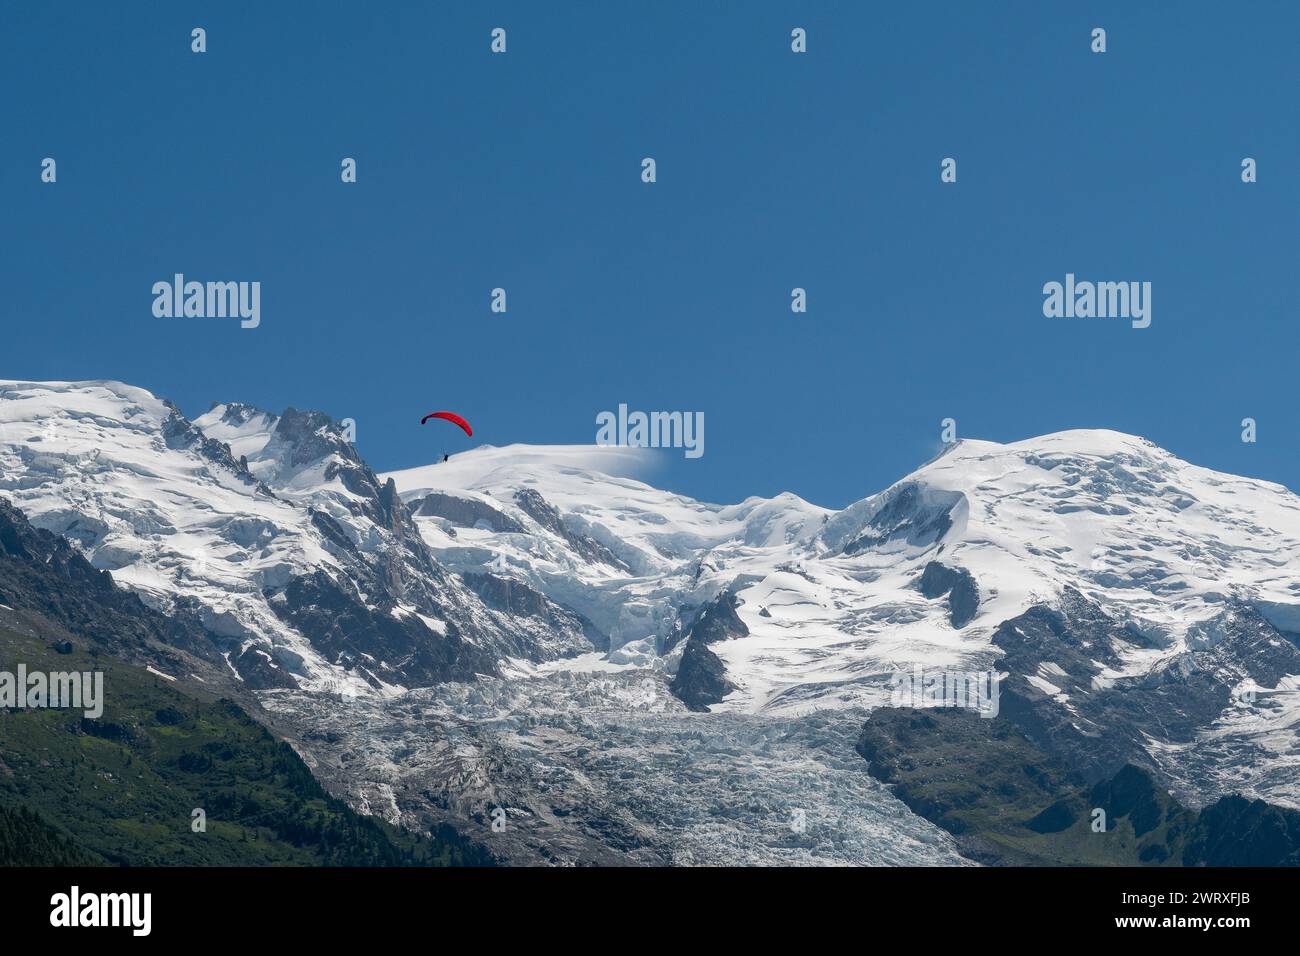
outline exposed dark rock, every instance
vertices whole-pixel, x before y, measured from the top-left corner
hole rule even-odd
[[[336,580],[321,569],[311,574],[297,576],[269,602],[278,617],[307,637],[326,659],[355,672],[376,687],[379,681],[420,686],[447,680],[469,680],[477,674],[499,674],[495,660],[487,652],[463,639],[454,623],[447,622],[445,635],[434,632],[415,614],[391,614],[391,608],[372,608],[365,603],[350,580]]]
[[[932,599],[948,594],[949,615],[952,625],[957,628],[963,627],[973,619],[979,607],[979,591],[973,576],[965,568],[952,568],[931,560],[926,566],[919,582],[919,589],[925,597]]]
[[[207,437],[196,427],[170,402],[164,401],[165,406],[169,409],[169,415],[162,425],[163,438],[169,448],[191,448],[217,467],[229,470],[248,484],[255,486],[257,493],[267,497],[275,498],[273,492],[248,471],[246,457],[235,460],[228,444]]]
[[[570,529],[564,523],[558,511],[533,489],[522,489],[516,493],[516,503],[540,525],[563,539],[581,556],[591,563],[602,563],[629,572],[629,566],[604,545],[587,535]]]
[[[276,663],[268,652],[253,645],[237,655],[232,653],[230,657],[231,665],[249,687],[254,690],[297,687],[297,682],[287,668]]]
[[[852,555],[896,539],[905,541],[912,546],[927,546],[940,540],[952,527],[951,511],[962,498],[954,493],[949,500],[927,502],[916,482],[906,482],[887,492],[887,499],[876,509],[867,523],[867,528],[844,546],[843,553]]]
[[[503,512],[480,500],[436,492],[432,492],[421,499],[416,510],[416,515],[441,517],[458,527],[471,528],[483,525],[497,533],[525,533],[526,529],[516,520]]]
[[[278,418],[272,433],[272,441],[276,443],[276,457],[293,469],[320,461],[331,455],[336,455],[348,464],[363,465],[362,461],[339,427],[329,415],[315,411],[301,411],[289,406]]]
[[[1116,865],[1267,866],[1300,865],[1300,812],[1232,795],[1197,813],[1178,804],[1147,771],[1130,764],[1089,788],[1063,759],[1042,749],[1006,719],[985,720],[968,711],[880,709],[871,713],[857,747],[874,777],[891,785],[899,798],[913,810],[952,833],[965,854],[983,863],[1009,865]]]
[[[703,641],[691,640],[686,645],[676,674],[670,685],[670,691],[692,710],[707,712],[712,704],[719,702],[736,687],[725,676],[725,669],[720,658],[709,649]]]
[[[1300,812],[1233,795],[1225,797],[1201,811],[1199,825],[1189,842],[1183,857],[1183,865],[1206,866],[1300,866]]]
[[[1248,605],[1229,605],[1213,626],[1215,637],[1151,673],[1136,678],[1106,680],[1102,668],[1122,668],[1124,650],[1150,645],[1149,639],[1111,617],[1077,591],[1067,587],[1056,609],[1041,604],[1002,624],[993,635],[993,643],[1004,651],[995,667],[1007,675],[1000,687],[1000,712],[1043,748],[1058,754],[1092,783],[1109,779],[1130,763],[1150,771],[1167,787],[1169,781],[1144,744],[1145,735],[1157,730],[1163,740],[1175,745],[1188,745],[1227,708],[1234,688],[1248,677],[1261,686],[1276,686],[1283,675],[1300,673],[1300,652]],[[1069,711],[1029,677],[1040,677],[1043,666],[1050,665],[1049,683],[1070,699]]]
[[[731,591],[724,591],[702,609],[685,631],[677,629],[670,635],[671,643],[666,643],[665,652],[684,639],[686,643],[677,672],[669,690],[692,709],[708,711],[710,705],[721,701],[736,686],[726,679],[724,666],[721,660],[707,645],[730,639],[748,636],[749,630],[736,613],[737,599]]]
[[[735,595],[730,592],[723,592],[713,601],[708,604],[695,619],[686,634],[687,640],[694,639],[706,644],[748,636],[750,632],[735,610],[738,605]]]
[[[358,553],[356,546],[340,524],[326,513],[312,507],[309,511],[312,524],[327,540],[341,550],[356,557]]]
[[[512,615],[521,615],[534,618],[557,631],[574,630],[581,632],[591,643],[593,649],[605,651],[609,650],[609,638],[584,616],[552,601],[545,595],[523,582],[486,573],[462,574],[463,581],[491,608]]]
[[[497,576],[487,573],[468,573],[461,576],[471,589],[480,596],[490,608],[536,617],[546,617],[552,605],[550,601],[542,594],[523,582]]]

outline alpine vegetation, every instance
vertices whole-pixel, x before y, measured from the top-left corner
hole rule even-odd
[[[160,318],[216,318],[239,317],[241,328],[250,329],[260,326],[260,281],[201,282],[197,281],[185,281],[183,274],[177,273],[171,283],[165,280],[154,283],[151,290],[154,296],[153,315]]]
[[[660,448],[684,448],[686,459],[700,458],[704,452],[704,415],[703,411],[689,412],[628,412],[627,404],[619,404],[617,415],[610,411],[602,411],[596,417],[597,431],[596,444],[600,446],[626,446]]]
[[[1114,318],[1131,319],[1132,328],[1147,328],[1151,323],[1151,282],[1076,281],[1074,273],[1067,273],[1064,284],[1053,280],[1045,283],[1042,290],[1044,295],[1043,312],[1045,317]]]

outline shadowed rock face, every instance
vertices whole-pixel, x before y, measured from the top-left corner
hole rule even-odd
[[[749,636],[750,631],[737,614],[737,601],[735,595],[725,591],[701,612],[687,633],[687,640],[693,639],[705,644]]]
[[[420,516],[443,517],[456,527],[473,528],[482,523],[496,533],[525,533],[526,529],[516,520],[488,504],[477,499],[461,497],[432,491],[421,500],[415,513]]]
[[[947,594],[950,613],[950,620],[954,627],[962,628],[973,619],[979,607],[979,590],[973,577],[966,569],[949,567],[933,561],[927,564],[919,583],[919,589],[925,597],[933,599]]]
[[[982,862],[997,865],[1085,865],[1284,866],[1300,864],[1300,812],[1230,795],[1199,812],[1189,810],[1165,792],[1149,772],[1130,764],[1090,787],[1062,758],[1031,741],[1011,720],[981,718],[968,711],[882,709],[871,713],[856,748],[868,762],[870,775],[890,785],[909,808],[952,833],[966,854]]]
[[[1213,623],[1213,639],[1175,657],[1157,669],[1137,677],[1106,680],[1103,669],[1124,667],[1124,652],[1151,646],[1150,639],[1104,613],[1100,607],[1073,589],[1066,589],[1057,609],[1039,605],[999,626],[992,640],[1004,653],[995,666],[1007,675],[1001,685],[1001,712],[1038,744],[1060,755],[1091,783],[1109,778],[1130,762],[1181,788],[1192,803],[1198,793],[1214,793],[1214,766],[1198,768],[1196,758],[1167,764],[1158,759],[1162,749],[1147,747],[1149,737],[1182,751],[1231,706],[1234,689],[1248,679],[1263,687],[1274,687],[1285,674],[1300,674],[1300,651],[1248,605],[1230,604]]]
[[[1300,813],[1290,809],[1273,806],[1262,800],[1249,800],[1236,795],[1225,797],[1200,812],[1201,825],[1189,843],[1184,856],[1184,865],[1227,866],[1300,866]]]
[[[329,660],[359,674],[374,685],[416,682],[425,684],[448,680],[470,680],[477,674],[498,674],[494,657],[463,638],[454,622],[445,622],[444,634],[433,631],[415,614],[398,615],[368,606],[346,582],[337,581],[321,570],[313,574],[295,577],[271,605],[281,619],[307,637]]]
[[[255,486],[260,494],[270,497],[274,497],[270,490],[248,471],[246,459],[235,460],[226,444],[206,437],[170,402],[164,402],[170,413],[162,427],[162,436],[169,448],[191,448],[208,461],[233,472],[250,485]]]
[[[736,613],[737,601],[735,595],[725,591],[702,610],[684,634],[686,642],[676,676],[670,686],[670,691],[693,710],[706,711],[737,687],[725,677],[725,668],[720,658],[709,649],[708,644],[748,636],[749,630]]]
[[[726,679],[724,667],[720,659],[702,641],[692,640],[687,643],[676,675],[670,686],[670,691],[693,711],[708,711],[711,705],[719,702],[736,687]]]
[[[489,573],[473,574],[461,575],[466,583],[493,609],[546,619],[549,615],[554,605],[542,594],[523,582],[493,575]]]
[[[272,437],[278,448],[279,456],[291,469],[321,460],[332,454],[338,455],[345,461],[360,465],[361,460],[349,442],[343,440],[333,419],[323,413],[314,411],[301,411],[289,406],[278,418]]]
[[[515,499],[517,504],[540,525],[565,540],[575,551],[589,562],[605,564],[630,573],[629,567],[610,550],[590,536],[570,530],[563,522],[558,511],[533,489],[524,489],[517,492]]]
[[[289,472],[326,460],[323,479],[328,482],[337,478],[355,498],[341,502],[355,515],[363,516],[376,525],[400,537],[411,537],[416,534],[405,505],[399,500],[393,481],[382,483],[344,435],[339,425],[323,413],[312,411],[303,412],[290,407],[278,419],[264,453],[274,455],[279,469]]]
[[[257,647],[249,647],[239,654],[231,653],[229,660],[232,667],[236,670],[251,689],[258,690],[296,687],[297,683],[287,671],[276,663],[269,653]]]
[[[552,601],[545,595],[521,581],[499,577],[486,572],[463,574],[462,579],[478,595],[488,607],[511,616],[520,615],[532,618],[557,633],[580,634],[590,642],[591,649],[609,651],[609,638],[584,616]],[[575,645],[572,654],[586,649]],[[527,653],[527,647],[521,649],[521,653]]]
[[[886,493],[888,497],[870,518],[865,529],[843,547],[843,554],[852,555],[873,548],[892,540],[905,540],[909,545],[918,546],[930,545],[940,540],[953,526],[952,511],[961,498],[955,494],[930,494],[935,500],[928,500],[916,483],[909,482],[898,486]]]

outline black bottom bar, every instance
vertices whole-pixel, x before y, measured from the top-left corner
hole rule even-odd
[[[1230,944],[1259,932],[1278,933],[1294,924],[1296,882],[1288,870],[878,869],[794,870],[787,869],[575,870],[509,869],[304,870],[294,869],[39,869],[0,871],[9,941],[41,936],[163,941],[336,943],[353,938],[376,943],[376,933],[433,933],[429,940],[446,946],[459,928],[487,938],[579,933],[587,940],[607,930],[626,942],[628,930],[672,937],[688,931],[695,945],[711,939],[725,944],[781,926],[816,943],[848,929],[870,940],[879,932],[918,934],[922,939],[1000,942],[1033,933],[1042,946],[1101,937],[1182,940],[1194,935]],[[52,918],[70,924],[75,885],[78,921],[117,917],[118,927],[52,926]],[[133,910],[123,896],[104,901],[98,894],[148,894],[148,936],[134,935],[144,925],[143,895]]]

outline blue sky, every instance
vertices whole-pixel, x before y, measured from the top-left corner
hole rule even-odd
[[[196,416],[215,400],[316,409],[357,420],[359,449],[378,471],[421,464],[462,443],[417,425],[423,413],[446,407],[468,416],[482,442],[592,443],[597,413],[618,408],[705,412],[705,455],[695,461],[666,450],[657,483],[713,501],[792,490],[821,505],[841,506],[882,488],[937,452],[941,419],[955,417],[960,435],[1006,441],[1071,427],[1107,427],[1143,435],[1196,463],[1300,486],[1300,425],[1294,413],[1298,131],[1294,3],[885,3],[294,4],[242,3],[10,4],[0,16],[0,310],[5,335],[0,378],[119,379],[151,389]],[[1123,320],[1045,319],[1041,287],[1065,276],[1152,282],[1152,327],[1135,331]],[[263,323],[153,317],[151,285],[178,272],[199,280],[260,280]],[[342,157],[358,159],[359,183],[340,183]],[[489,53],[489,30],[507,29],[508,53]],[[490,289],[507,289],[509,313],[489,312]],[[807,28],[809,53],[790,53],[792,27]],[[939,162],[957,158],[958,183],[940,184]],[[209,52],[190,53],[192,27],[207,28]],[[1108,30],[1108,53],[1089,52],[1092,27]],[[793,286],[808,289],[808,313],[790,313]],[[1244,156],[1258,159],[1259,183],[1239,181]],[[1259,420],[1258,444],[1240,442],[1244,416]],[[38,181],[43,157],[57,158],[58,183]],[[658,183],[640,182],[642,157],[657,159]]]

